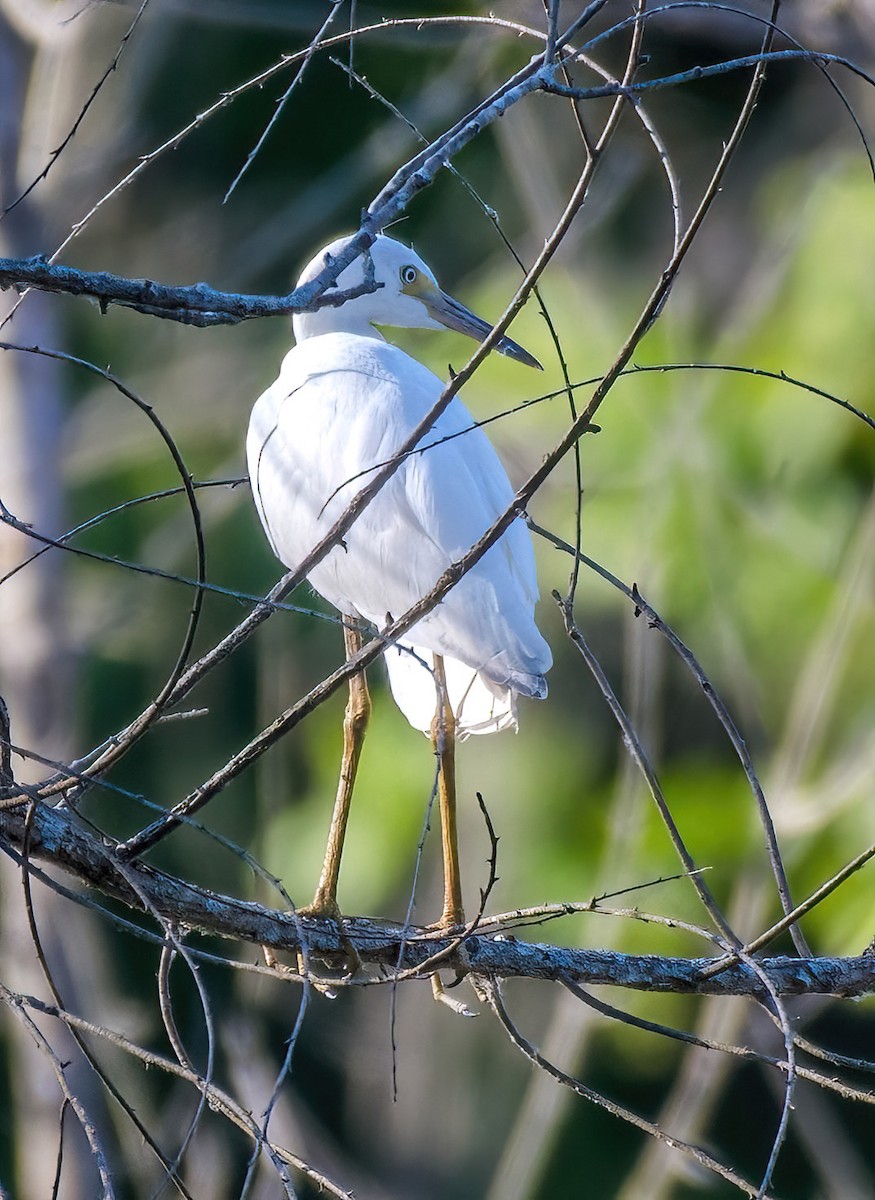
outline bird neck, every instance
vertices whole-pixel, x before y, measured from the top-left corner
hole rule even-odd
[[[337,307],[325,307],[316,311],[293,314],[292,323],[296,344],[306,339],[330,333],[348,333],[380,340],[385,340],[368,319],[365,313],[356,314],[354,305],[347,304]]]

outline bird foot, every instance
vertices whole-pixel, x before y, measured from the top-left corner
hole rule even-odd
[[[345,931],[345,920],[335,898],[329,895],[321,895],[318,891],[313,900],[307,905],[297,909],[297,915],[301,917],[333,922],[337,925],[341,949],[339,954],[327,957],[325,953],[320,953],[320,959],[333,967],[338,965],[343,972],[342,978],[347,979],[356,974],[362,967],[360,956]],[[296,955],[299,973],[307,978],[320,990],[330,991],[331,981],[318,979],[313,976],[312,963],[305,962],[304,954],[299,950]]]
[[[308,904],[297,909],[297,914],[302,917],[333,921],[340,925],[343,921],[343,916],[335,898],[327,894],[323,895],[317,892],[312,901]]]
[[[441,980],[439,973],[435,972],[431,977],[431,983],[434,1001],[445,1005],[458,1015],[466,1017],[475,1017],[479,1014],[472,1010],[460,1000],[448,994]],[[450,986],[456,986],[464,976],[457,974],[456,981]]]
[[[423,927],[424,932],[431,933],[444,937],[449,937],[462,933],[466,925],[464,914],[461,910],[457,911],[446,909],[438,920]]]

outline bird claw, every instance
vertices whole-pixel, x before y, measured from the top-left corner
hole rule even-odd
[[[298,950],[296,954],[299,974],[310,981],[316,988],[330,996],[332,983],[343,982],[355,976],[364,967],[357,950],[344,930],[345,921],[335,900],[314,900],[311,904],[297,910],[297,915],[301,917],[331,921],[337,926],[340,949],[337,954],[331,954],[330,958],[324,953],[320,954],[320,960],[331,966],[337,963],[342,973],[334,980],[314,976],[311,965],[305,963],[302,951]]]
[[[476,1018],[479,1014],[466,1006],[463,1002],[447,994],[439,975],[437,972],[431,976],[432,991],[434,1000],[445,1005],[458,1015],[470,1018]],[[454,985],[458,984],[463,976],[458,975]]]

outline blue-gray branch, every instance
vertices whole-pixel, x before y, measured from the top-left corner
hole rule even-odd
[[[294,953],[304,937],[311,957],[348,957],[350,944],[363,964],[388,968],[387,980],[394,972],[414,970],[451,945],[454,939],[365,918],[345,917],[342,935],[333,921],[302,917],[210,891],[136,861],[119,862],[109,844],[85,830],[69,812],[36,803],[28,822],[29,800],[0,799],[0,840],[16,858],[27,841],[29,858],[52,862],[92,887],[142,912],[145,904],[158,916],[201,932]],[[590,985],[609,984],[647,991],[763,996],[762,977],[738,961],[711,976],[707,973],[716,960],[625,954],[613,951],[580,949],[525,942],[508,935],[473,934],[441,961],[441,966],[494,979],[521,977]],[[854,997],[875,991],[875,955],[843,958],[757,958],[758,966],[781,995],[820,994]]]
[[[86,271],[59,264],[52,264],[42,255],[24,259],[0,258],[0,290],[14,289],[20,292],[32,288],[47,292],[89,297],[97,302],[104,313],[110,305],[124,306],[145,314],[202,327],[224,324],[235,324],[248,319],[307,311],[326,305],[335,306],[373,289],[373,285],[363,284],[356,288],[324,294],[326,271],[320,278],[283,296],[269,296],[221,292],[202,282],[190,285],[168,285],[145,279],[132,279],[105,272]]]

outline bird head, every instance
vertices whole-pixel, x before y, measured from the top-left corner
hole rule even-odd
[[[435,329],[448,328],[481,342],[491,333],[492,326],[441,289],[431,269],[414,251],[393,239],[382,235],[377,237],[372,245],[339,274],[336,285],[337,290],[354,289],[364,284],[373,284],[374,288],[335,307],[325,306],[312,313],[294,314],[293,323],[297,340],[327,332],[373,333],[374,326]],[[306,266],[298,281],[298,287],[310,282],[347,247],[351,237],[343,237],[326,246]],[[520,362],[541,370],[539,361],[506,335],[496,343],[495,350]]]

